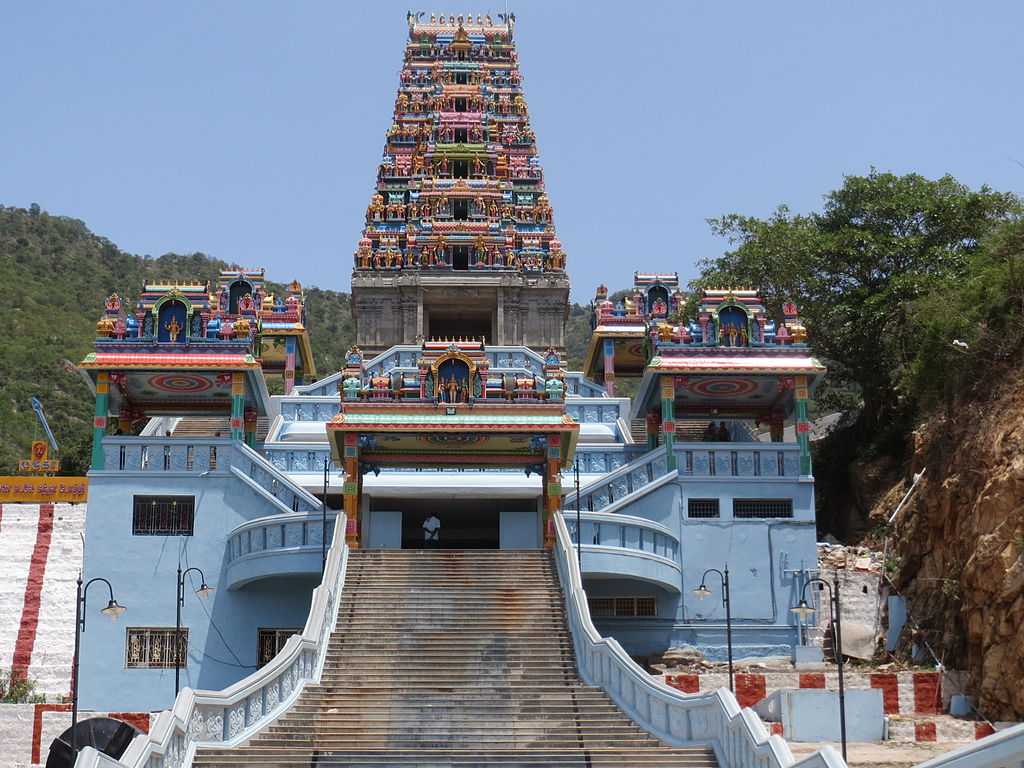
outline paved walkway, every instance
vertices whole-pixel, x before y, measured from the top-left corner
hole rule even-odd
[[[963,745],[956,743],[912,743],[898,742],[864,743],[848,743],[848,763],[851,768],[909,768]],[[803,743],[789,742],[790,749],[797,761],[807,757],[827,743]],[[841,745],[831,743],[838,753]]]

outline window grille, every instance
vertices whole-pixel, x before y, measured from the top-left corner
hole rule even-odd
[[[789,518],[793,517],[792,499],[735,499],[733,503],[733,512],[734,518],[746,519],[755,518],[768,519]]]
[[[284,646],[287,641],[292,635],[301,633],[303,628],[259,628],[258,633],[258,666],[262,667],[271,661]]]
[[[133,535],[193,535],[195,496],[133,496]]]
[[[652,597],[640,597],[636,599],[636,610],[635,615],[639,617],[652,617],[656,615],[656,599]]]
[[[127,628],[126,658],[126,668],[174,668],[176,664],[174,637],[176,630],[163,628]],[[182,628],[178,636],[179,642],[180,666],[187,667],[188,645],[188,628]]]
[[[720,518],[720,504],[719,499],[696,499],[692,498],[687,501],[688,506],[687,513],[689,518]]]
[[[657,613],[656,597],[594,597],[588,599],[588,603],[592,617],[596,618],[629,617],[655,617]]]

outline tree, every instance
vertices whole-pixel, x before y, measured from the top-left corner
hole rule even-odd
[[[783,300],[792,299],[800,306],[814,350],[828,361],[834,377],[855,382],[861,401],[861,427],[872,433],[882,424],[896,422],[906,415],[905,391],[901,390],[906,367],[914,360],[919,342],[909,315],[914,303],[938,287],[963,278],[982,238],[1020,209],[1020,201],[1011,194],[994,192],[985,186],[974,192],[948,175],[933,181],[916,174],[900,176],[873,170],[866,176],[847,176],[842,187],[826,195],[822,212],[795,216],[782,206],[767,220],[733,214],[710,221],[713,231],[727,238],[734,249],[715,259],[704,262],[695,288],[712,284],[755,287],[765,292],[770,311],[777,314]]]

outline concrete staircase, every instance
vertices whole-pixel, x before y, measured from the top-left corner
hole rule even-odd
[[[601,690],[584,685],[577,675],[572,644],[565,622],[562,595],[549,553],[541,551],[473,550],[351,551],[345,588],[321,683],[305,689],[291,710],[244,747],[227,750],[201,749],[192,764],[206,768],[236,766],[631,766],[654,765],[716,768],[713,750],[703,747],[673,748],[662,745],[627,718]]]

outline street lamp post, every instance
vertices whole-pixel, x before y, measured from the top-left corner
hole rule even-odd
[[[200,575],[201,586],[195,590],[196,594],[205,600],[215,589],[207,585],[203,571],[197,567],[189,567],[183,572],[179,563],[177,571],[176,630],[174,638],[175,650],[175,698],[177,698],[180,686],[181,648],[180,636],[181,622],[181,610],[184,605],[185,590],[184,585],[184,578],[191,572],[195,571]]]
[[[841,746],[843,758],[846,762],[847,753],[844,681],[843,669],[844,665],[842,647],[840,601],[840,586],[838,580],[832,583],[818,577],[814,577],[808,580],[803,587],[799,604],[790,610],[806,621],[816,611],[808,605],[806,598],[807,588],[813,583],[819,584],[819,589],[828,588],[829,595],[830,622],[833,628],[834,646],[834,654],[836,659],[838,676]]]
[[[100,577],[93,578],[83,585],[81,571],[77,579],[76,614],[76,625],[72,675],[72,705],[71,746],[72,754],[77,753],[77,740],[76,731],[78,708],[79,656],[80,648],[80,635],[85,632],[86,604],[87,589],[95,582],[100,581],[108,585],[109,599],[107,606],[101,609],[101,613],[116,621],[126,608],[118,604],[114,598],[111,584],[107,579]]]
[[[710,596],[711,592],[706,585],[706,578],[708,574],[713,573],[720,576],[723,586],[723,602],[726,614],[727,643],[730,692],[734,690],[733,651],[731,629],[731,601],[729,575],[727,564],[723,572],[713,568],[706,570],[702,576],[700,585],[692,591],[700,600]]]
[[[322,568],[321,572],[322,580],[325,573],[326,565],[327,545],[326,541],[327,519],[328,489],[329,472],[330,454],[324,460],[323,485],[322,516]]]
[[[581,523],[580,494],[579,460],[577,455],[574,462],[575,492],[576,490],[576,532],[578,565],[582,581],[581,536],[582,538]]]

